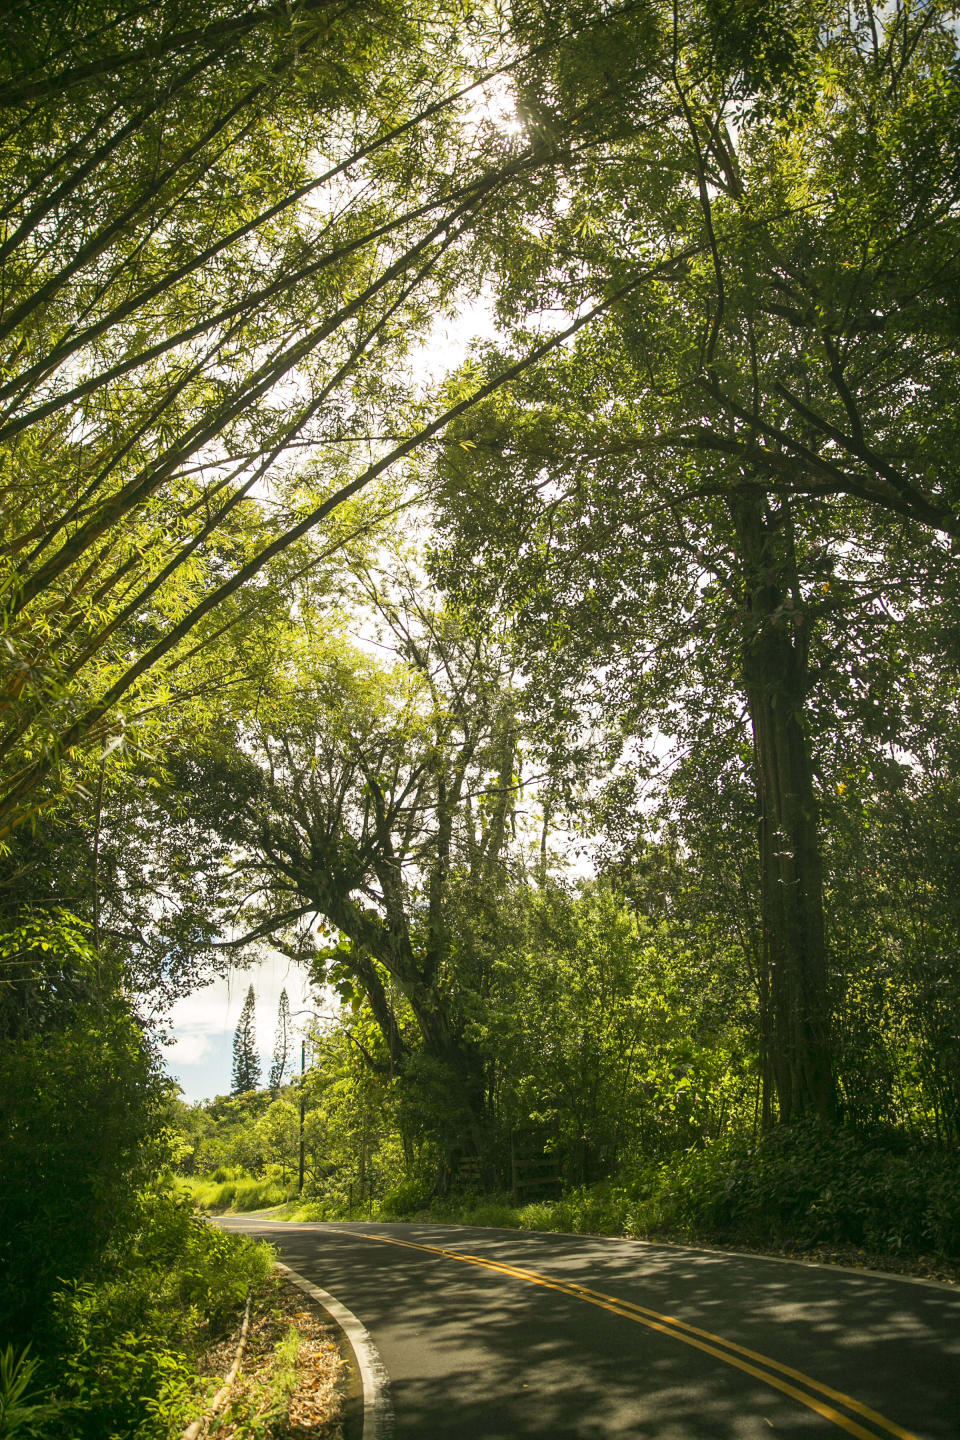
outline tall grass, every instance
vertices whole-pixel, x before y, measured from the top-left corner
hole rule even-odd
[[[197,1208],[214,1213],[246,1212],[280,1205],[294,1198],[298,1186],[293,1179],[285,1184],[274,1178],[260,1179],[246,1176],[221,1180],[192,1177],[180,1177],[180,1182],[185,1192]]]

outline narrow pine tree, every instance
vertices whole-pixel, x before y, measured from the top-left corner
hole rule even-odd
[[[254,988],[251,983],[241,1013],[239,1024],[235,1035],[233,1049],[233,1093],[238,1094],[258,1088],[260,1080],[261,1070],[259,1057],[257,1052],[255,1030],[255,999]]]
[[[291,1061],[292,1049],[292,1023],[288,997],[285,988],[281,992],[278,1010],[278,1019],[274,1045],[273,1059],[269,1079],[269,1087],[275,1097],[283,1081],[284,1075]]]

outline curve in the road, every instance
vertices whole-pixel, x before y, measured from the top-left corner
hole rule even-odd
[[[377,1243],[393,1245],[488,1269],[570,1296],[646,1326],[725,1362],[782,1392],[860,1440],[917,1440],[916,1436],[857,1400],[818,1381],[802,1372],[711,1332],[621,1298],[519,1266],[398,1238],[351,1229],[349,1234]],[[877,1428],[869,1430],[835,1408],[836,1403],[855,1413]],[[805,1387],[803,1391],[792,1380]]]
[[[366,1328],[354,1313],[338,1299],[279,1260],[275,1266],[295,1285],[319,1304],[334,1320],[346,1336],[353,1351],[362,1388],[363,1400],[362,1440],[389,1440],[394,1431],[394,1415],[390,1397],[389,1377],[375,1344]]]
[[[783,1440],[806,1440],[828,1432],[866,1440],[960,1440],[960,1293],[947,1287],[824,1267],[637,1241],[440,1225],[275,1222],[268,1216],[236,1216],[218,1223],[278,1242],[287,1263],[343,1299],[371,1332],[389,1373],[398,1440],[603,1440],[626,1435],[658,1440],[760,1440],[772,1431]]]

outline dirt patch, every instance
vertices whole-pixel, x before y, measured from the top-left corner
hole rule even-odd
[[[203,1431],[204,1437],[228,1440],[240,1434],[260,1440],[342,1440],[343,1398],[348,1371],[341,1354],[337,1330],[316,1307],[312,1306],[298,1289],[280,1277],[275,1277],[269,1289],[259,1296],[252,1314],[240,1372],[229,1398],[219,1414],[209,1419]],[[202,1373],[219,1380],[229,1369],[235,1356],[238,1336],[233,1337],[209,1348],[203,1358]]]

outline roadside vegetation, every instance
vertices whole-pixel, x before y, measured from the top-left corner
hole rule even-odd
[[[221,1170],[208,1179],[193,1177],[178,1177],[184,1192],[198,1209],[219,1213],[249,1211],[278,1206],[292,1199],[297,1187],[289,1183],[284,1185],[271,1178],[257,1178],[242,1174],[236,1177],[225,1177]]]
[[[517,1163],[505,1168],[500,1184],[484,1187],[472,1167],[441,1192],[430,1156],[421,1154],[419,1174],[405,1168],[401,1137],[373,1124],[360,1134],[334,1135],[337,1118],[327,1107],[318,1064],[305,1077],[305,1191],[280,1179],[280,1164],[264,1155],[259,1179],[223,1165],[207,1177],[178,1175],[178,1182],[198,1207],[218,1214],[270,1209],[271,1219],[416,1221],[620,1236],[741,1248],[950,1279],[960,1279],[960,1164],[954,1152],[888,1132],[860,1133],[848,1128],[826,1128],[817,1122],[743,1134],[733,1124],[723,1135],[651,1155],[647,1145],[607,1178],[578,1184],[559,1148],[538,1153],[535,1167]],[[180,1134],[215,1133],[210,1117],[213,1106],[179,1109]],[[349,1093],[350,1050],[342,1048],[340,1085]],[[287,1172],[296,1168],[298,1145],[292,1131]],[[348,1103],[340,1114],[357,1113]],[[188,1166],[204,1163],[191,1155]],[[363,1085],[363,1070],[352,1077]]]
[[[208,1355],[237,1328],[249,1293],[257,1309],[265,1303],[274,1259],[267,1246],[222,1234],[200,1221],[169,1184],[138,1193],[123,1224],[102,1246],[95,1263],[47,1294],[32,1292],[38,1308],[31,1313],[20,1294],[3,1298],[20,1318],[9,1353],[15,1356],[26,1385],[17,1405],[11,1405],[12,1382],[7,1379],[0,1428],[4,1437],[34,1434],[56,1440],[102,1440],[106,1436],[133,1436],[163,1440],[202,1411],[212,1394]]]
[[[215,1421],[220,1436],[307,1436],[336,1440],[342,1403],[342,1363],[338,1336],[293,1287],[277,1278],[270,1246],[218,1230],[203,1222],[170,1179],[140,1194],[126,1226],[103,1248],[95,1270],[53,1291],[44,1310],[19,1324],[17,1338],[0,1356],[0,1436],[46,1440],[172,1440],[196,1420]],[[239,1354],[238,1376],[223,1395],[224,1381]]]
[[[683,1],[465,0],[168,0],[132,5],[7,6],[0,55],[0,1439],[167,1440],[206,1392],[203,1365],[267,1281],[268,1252],[199,1224],[191,1211],[300,1204],[317,1217],[466,1216],[810,1251],[835,1248],[943,1266],[957,1262],[960,1124],[960,410],[960,58],[955,7],[940,0]],[[229,1095],[191,1108],[164,1077],[158,1056],[175,1002],[271,949],[310,976],[317,1012],[301,1037],[287,1009],[266,1088],[245,1007]]]

